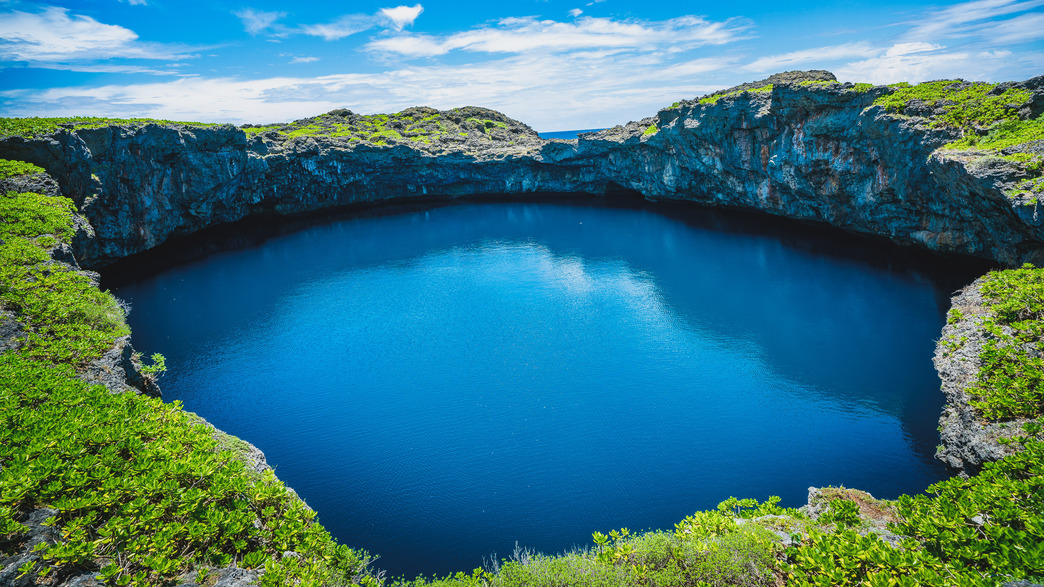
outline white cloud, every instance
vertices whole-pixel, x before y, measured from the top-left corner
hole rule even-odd
[[[998,50],[960,50],[905,54],[890,54],[886,52],[879,56],[846,64],[835,71],[839,79],[885,84],[900,81],[919,82],[928,80],[960,78],[974,80],[1016,79],[1024,74],[1009,73],[1015,71],[1040,71],[1044,66],[1044,53],[1037,52],[1015,55],[1010,51]]]
[[[869,57],[877,54],[878,50],[866,42],[861,41],[840,45],[801,50],[778,55],[774,55],[762,57],[745,66],[747,70],[764,73],[774,73],[800,65],[811,64],[818,67],[822,62],[857,57]]]
[[[249,8],[232,12],[242,21],[246,31],[252,35],[263,33],[279,37],[285,37],[295,34],[301,34],[318,37],[328,41],[336,41],[381,26],[386,26],[400,32],[405,27],[412,24],[423,10],[421,3],[413,6],[399,6],[392,8],[384,8],[373,14],[345,14],[327,23],[305,24],[294,27],[287,26],[277,22],[287,16],[287,12],[267,12]]]
[[[423,8],[421,4],[417,4],[411,7],[401,5],[394,8],[383,8],[378,12],[390,22],[395,30],[401,30],[408,25],[412,25],[418,16],[423,12]]]
[[[647,51],[655,49],[686,50],[708,45],[720,45],[744,38],[748,23],[740,19],[713,22],[694,16],[684,16],[664,21],[618,21],[607,18],[583,17],[574,22],[561,22],[531,18],[504,18],[496,24],[446,36],[402,35],[374,40],[366,47],[375,51],[394,53],[410,57],[442,55],[455,50],[491,53],[523,53],[533,51],[547,51],[558,52],[606,48],[625,48]]]
[[[920,42],[913,42],[909,43],[898,43],[888,48],[884,54],[887,57],[892,57],[922,53],[944,49],[942,45]]]
[[[575,17],[573,18],[578,17],[583,14],[583,10],[578,8],[574,8],[569,11],[570,16]]]
[[[184,49],[152,43],[138,42],[138,35],[131,30],[121,26],[101,23],[88,16],[69,14],[68,9],[57,7],[46,7],[36,14],[17,11],[0,14],[0,60],[10,61],[45,62],[51,63],[119,58],[166,60],[183,58],[187,56]]]
[[[251,8],[241,9],[232,13],[241,20],[247,33],[252,35],[256,35],[272,28],[278,20],[286,16],[286,12],[272,12],[256,10]]]
[[[1037,13],[1023,15],[984,26],[981,31],[981,35],[990,39],[994,45],[1019,43],[1036,41],[1044,39],[1044,14]]]
[[[320,37],[328,41],[336,40],[371,29],[376,25],[376,18],[366,15],[345,15],[332,22],[313,25],[304,25],[300,27],[301,32],[308,35]]]
[[[320,57],[310,56],[305,57],[294,57],[290,62],[291,64],[306,63],[310,63],[314,62],[319,61]]]
[[[126,2],[133,6],[135,5],[139,6],[143,6],[147,5],[147,1],[145,0],[119,0],[122,2]]]
[[[1002,40],[992,39],[990,33],[1007,20],[1002,17],[1024,12],[1044,5],[1044,0],[974,0],[933,12],[925,13],[904,35],[904,40],[924,41],[928,42],[956,37],[977,36],[986,42],[1008,42]],[[1034,38],[1041,38],[1038,29],[1038,35]]]
[[[680,98],[691,98],[722,86],[704,81],[700,76],[733,68],[734,62],[728,59],[672,60],[662,55],[582,53],[515,55],[473,64],[414,66],[366,74],[342,74],[313,77],[278,77],[252,80],[184,78],[165,83],[0,91],[0,109],[7,115],[70,114],[88,112],[117,116],[140,116],[180,120],[251,122],[269,122],[295,119],[346,106],[357,112],[391,112],[415,105],[428,105],[444,109],[467,105],[492,107],[542,130],[608,126],[644,117]]]

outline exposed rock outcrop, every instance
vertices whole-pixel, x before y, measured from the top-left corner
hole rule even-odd
[[[310,135],[269,131],[248,134],[232,126],[131,125],[60,131],[39,139],[10,137],[0,140],[0,157],[29,161],[47,169],[90,221],[95,234],[76,239],[78,258],[95,268],[202,228],[265,213],[292,214],[351,204],[401,198],[451,198],[476,195],[579,192],[599,195],[628,190],[650,199],[690,200],[705,205],[750,208],[781,216],[828,223],[837,227],[941,251],[994,259],[1008,264],[1044,259],[1044,229],[1034,207],[1004,197],[1004,177],[980,161],[935,151],[953,137],[950,131],[930,128],[922,117],[891,115],[872,103],[887,87],[858,91],[850,84],[800,82],[831,81],[828,71],[779,74],[770,91],[732,91],[711,103],[687,100],[642,121],[565,141],[543,141],[526,125],[485,109],[417,110],[409,120],[441,119],[456,132],[428,131],[423,126],[401,127],[387,145],[377,132],[364,141],[357,136]],[[326,132],[352,122],[355,114],[341,109],[301,126]],[[771,78],[750,86],[765,90]]]
[[[934,365],[940,376],[946,401],[940,420],[940,446],[935,457],[965,475],[975,474],[984,463],[999,460],[1014,453],[1017,448],[1009,444],[1003,444],[999,441],[1023,434],[1022,426],[1027,420],[1019,419],[1002,422],[986,422],[970,403],[969,389],[978,381],[983,345],[989,335],[979,322],[986,314],[988,307],[981,296],[981,277],[952,297],[951,318],[944,328],[934,356]]]

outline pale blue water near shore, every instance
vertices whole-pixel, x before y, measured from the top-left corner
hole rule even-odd
[[[727,498],[782,496],[786,505],[802,505],[808,485],[861,487],[883,498],[922,490],[946,473],[932,458],[941,399],[931,357],[951,289],[974,278],[977,269],[938,270],[939,259],[912,260],[908,251],[767,219],[737,218],[710,210],[669,211],[576,204],[486,202],[328,221],[169,269],[117,289],[134,307],[129,317],[139,351],[165,353],[170,371],[161,381],[166,400],[179,400],[221,428],[258,444],[285,483],[296,489],[340,541],[378,554],[391,575],[439,574],[481,566],[484,556],[509,554],[515,543],[552,553],[588,542],[594,530],[663,528]]]

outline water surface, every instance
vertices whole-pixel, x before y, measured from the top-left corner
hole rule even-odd
[[[483,203],[327,221],[194,261],[120,287],[116,293],[132,303],[130,318],[137,350],[165,353],[169,370],[161,382],[165,396],[263,449],[279,476],[319,512],[320,521],[342,542],[374,552],[391,575],[439,574],[481,566],[484,555],[507,555],[517,543],[551,553],[589,542],[592,530],[663,528],[731,496],[759,498],[782,495],[785,505],[802,505],[808,486],[839,485],[862,488],[882,498],[920,491],[946,474],[933,458],[941,399],[931,357],[951,289],[973,278],[978,269],[939,270],[942,260],[807,227],[698,209],[637,208],[545,203]]]

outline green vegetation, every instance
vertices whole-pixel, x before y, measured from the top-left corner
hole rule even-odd
[[[620,586],[774,585],[782,549],[770,527],[775,522],[755,521],[758,517],[788,515],[800,522],[806,518],[797,511],[778,507],[779,498],[772,498],[762,505],[752,500],[731,499],[719,505],[717,510],[697,513],[676,524],[674,531],[656,531],[633,533],[627,529],[613,530],[608,535],[597,532],[593,534],[594,548],[577,550],[555,557],[538,554],[517,548],[513,556],[494,563],[488,569],[476,569],[470,574],[459,573],[440,579],[419,579],[395,583],[399,586],[465,587]]]
[[[509,133],[514,132],[509,119],[493,111],[480,108],[468,107],[443,112],[430,108],[416,107],[392,114],[358,115],[346,110],[337,110],[312,118],[299,120],[292,123],[257,126],[247,125],[241,128],[249,135],[254,135],[273,132],[288,137],[303,137],[308,136],[339,137],[349,141],[365,142],[380,146],[400,144],[421,145],[430,145],[434,142],[445,141],[460,143],[460,136],[480,139],[499,138],[511,138]]]
[[[86,275],[50,259],[50,248],[71,242],[74,206],[68,199],[13,191],[0,197],[0,306],[15,313],[25,331],[20,349],[0,352],[0,553],[9,554],[23,550],[27,529],[20,520],[40,506],[58,511],[46,524],[56,526],[59,538],[55,544],[43,542],[33,550],[41,559],[19,569],[44,581],[77,573],[94,573],[108,585],[169,585],[176,576],[196,570],[201,578],[212,567],[236,564],[245,568],[265,568],[261,586],[379,584],[367,568],[369,556],[334,542],[307,507],[269,473],[260,476],[243,468],[244,445],[213,431],[178,405],[129,393],[113,395],[103,386],[91,386],[78,378],[76,369],[100,356],[128,331],[120,305],[109,293],[99,291]],[[166,369],[163,357],[155,354],[142,373],[155,379]],[[32,166],[7,165],[9,169],[35,171]]]
[[[982,290],[984,298],[990,302],[990,311],[980,323],[989,335],[984,344],[980,355],[982,363],[977,384],[970,392],[974,395],[971,403],[989,420],[1005,420],[1015,418],[1032,418],[1044,414],[1044,320],[1044,269],[1026,264],[1021,269],[991,272],[983,279]]]
[[[799,86],[804,87],[823,87],[835,85],[840,85],[840,82],[828,80],[808,80],[797,83]]]
[[[643,133],[643,136],[648,136],[655,135],[659,130],[655,123],[649,126]]]
[[[1026,578],[1039,582],[1044,575],[1044,441],[1024,438],[1024,450],[1000,462],[987,464],[979,474],[968,479],[955,478],[930,486],[928,495],[902,496],[894,503],[896,521],[888,527],[902,538],[898,548],[888,544],[875,533],[860,533],[842,524],[829,533],[813,528],[800,546],[788,550],[788,585],[933,585],[995,585],[1007,581]]]
[[[758,93],[770,93],[773,88],[773,84],[767,84],[763,86],[746,89],[735,90],[728,92],[712,94],[700,99],[698,103],[711,105],[716,104],[720,99],[733,96],[737,96],[745,92]]]
[[[968,83],[958,80],[921,83],[915,86],[895,86],[895,92],[877,98],[873,104],[883,106],[889,112],[904,114],[914,100],[919,101],[930,107],[938,108],[939,112],[932,115],[929,126],[934,128],[945,127],[959,129],[966,135],[991,126],[1002,121],[1019,121],[1018,110],[1031,96],[1030,92],[1011,87],[1000,93],[991,93],[997,85],[980,82]]]
[[[119,306],[111,296],[98,290],[88,276],[64,266],[50,263],[48,249],[71,240],[73,204],[70,200],[31,193],[9,192],[0,197],[0,302],[4,307],[18,312],[27,331],[22,352],[29,356],[53,362],[83,365],[102,354],[111,346],[114,339],[129,333]]]
[[[1033,205],[1044,192],[1044,156],[1017,151],[1019,146],[1031,141],[1044,140],[1044,118],[1024,119],[1019,116],[1020,109],[1032,96],[1029,91],[1010,87],[999,92],[997,84],[951,80],[924,83],[913,86],[904,83],[890,85],[896,90],[892,94],[879,97],[874,103],[895,114],[905,115],[915,103],[920,113],[925,108],[931,109],[928,126],[932,128],[951,128],[960,132],[960,137],[944,145],[943,149],[958,150],[977,149],[986,157],[999,157],[1012,163],[1027,177],[1008,196],[1012,198],[1025,197],[1027,202]]]
[[[0,137],[15,135],[23,136],[28,138],[51,134],[62,128],[70,129],[97,128],[112,125],[128,125],[139,126],[147,124],[172,124],[192,126],[215,126],[211,123],[187,122],[142,118],[131,118],[125,119],[82,116],[78,117],[37,117],[15,118],[0,118]]]
[[[23,175],[29,175],[39,173],[43,173],[44,169],[32,164],[20,161],[12,161],[4,159],[0,159],[0,180]]]
[[[178,405],[131,394],[112,395],[104,387],[90,386],[78,379],[70,368],[48,365],[11,353],[0,355],[0,457],[5,472],[0,482],[0,527],[7,536],[22,530],[14,515],[44,505],[60,512],[49,522],[61,529],[61,542],[38,549],[45,564],[36,572],[55,575],[100,564],[99,576],[114,585],[156,585],[196,565],[266,567],[264,585],[285,585],[281,578],[323,579],[335,574],[354,578],[368,562],[364,555],[334,544],[326,532],[311,520],[314,515],[269,473],[260,483],[251,482],[232,453],[217,453],[208,427],[193,425]],[[291,557],[275,560],[274,556],[292,550],[320,554],[303,562]]]

